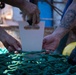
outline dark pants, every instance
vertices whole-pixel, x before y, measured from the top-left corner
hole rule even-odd
[[[66,45],[67,40],[69,36],[69,33],[67,33],[61,40],[59,45],[57,49],[56,48],[56,52],[61,53],[62,53],[63,50]],[[61,19],[62,19],[67,9],[72,2],[74,0],[68,0],[66,5]]]

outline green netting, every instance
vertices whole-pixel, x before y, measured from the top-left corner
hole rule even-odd
[[[76,66],[71,66],[73,65],[68,64],[67,60],[67,56],[66,56],[51,54],[47,55],[49,54],[44,54],[40,52],[21,52],[18,54],[10,53],[2,54],[4,53],[0,54],[0,75],[76,75]],[[8,51],[6,50],[5,50],[6,52]]]
[[[0,48],[0,54],[4,54],[9,52],[8,51],[6,48]]]

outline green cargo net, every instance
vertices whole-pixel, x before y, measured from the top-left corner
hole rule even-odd
[[[44,54],[40,52],[20,52],[19,54],[9,53],[5,48],[5,51],[1,49],[1,51],[4,53],[0,54],[0,75],[76,75],[76,66],[71,66],[73,65],[68,64],[67,60],[67,56],[58,55],[52,54]]]

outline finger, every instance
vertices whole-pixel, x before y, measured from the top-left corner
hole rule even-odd
[[[45,45],[47,44],[46,41],[46,39],[43,39],[43,43],[42,48],[45,49]]]
[[[6,48],[7,50],[9,45],[8,43],[7,43],[3,43],[3,44]]]
[[[19,50],[20,52],[21,48],[18,44],[19,43],[15,43],[13,46],[15,50]]]
[[[9,52],[11,52],[15,50],[12,46],[9,46],[8,49]]]
[[[15,49],[13,47],[9,46],[8,49],[9,52],[13,52],[12,51],[16,54],[20,53],[18,51],[14,51]]]
[[[44,36],[43,43],[44,45],[47,41],[45,37]]]
[[[47,51],[43,52],[43,54],[50,54],[52,52],[49,50],[45,50]]]
[[[36,23],[37,25],[40,21],[40,14],[38,12],[36,15],[37,19],[36,17]]]
[[[44,42],[43,43],[42,48],[45,49],[46,49],[47,43],[46,39],[42,41]]]
[[[42,49],[46,49],[44,47],[44,43],[42,46]]]
[[[55,47],[51,44],[47,44],[49,45],[45,45],[45,49],[48,50],[54,51],[55,49]]]
[[[50,51],[54,51],[55,49],[52,47],[46,47],[45,49]]]
[[[32,17],[32,25],[35,25],[36,21],[36,13],[34,13]]]
[[[22,47],[20,43],[20,42],[17,41],[18,48],[19,47],[22,51]]]
[[[49,54],[50,52],[50,50],[46,50],[45,54]]]
[[[43,43],[42,48],[45,49],[47,47],[45,45],[47,44]]]
[[[19,54],[19,52],[18,51],[14,51],[15,54]]]

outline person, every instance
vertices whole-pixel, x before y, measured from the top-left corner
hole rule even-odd
[[[61,39],[72,29],[74,28],[76,21],[76,0],[73,0],[69,7],[68,6],[67,10],[64,15],[60,23],[60,24],[55,30],[52,34],[45,36],[43,40],[43,49],[45,49],[50,52],[51,51],[55,51],[59,44]]]
[[[69,34],[70,36],[72,31],[73,32],[75,30],[74,28],[76,27],[73,28],[73,29],[64,36],[61,40],[58,46],[54,52],[55,53],[62,54],[63,51],[68,41],[69,40],[71,40],[69,38]],[[61,21],[63,17],[68,7],[69,7],[73,0],[67,0],[67,2],[62,15],[61,17]],[[73,33],[73,34],[74,34],[75,33]],[[73,36],[71,36],[71,37],[72,37]]]
[[[30,15],[32,19],[32,23],[33,25],[39,23],[40,19],[39,15],[40,13],[38,7],[34,4],[25,0],[0,0],[2,2],[7,3],[5,4],[10,4],[11,5],[19,8],[22,12],[28,14],[26,15]],[[10,35],[1,27],[0,28],[0,40],[3,44],[9,51],[20,50],[21,50],[21,44],[14,38]]]

